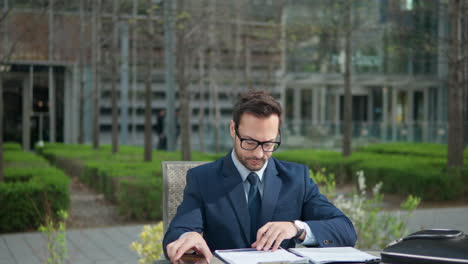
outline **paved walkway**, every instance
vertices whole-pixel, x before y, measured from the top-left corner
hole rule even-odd
[[[448,208],[439,208],[419,209],[414,212],[408,223],[408,228],[409,232],[413,232],[418,231],[422,229],[441,228],[454,229],[460,230],[468,234],[468,204],[467,206]]]
[[[129,249],[129,244],[137,239],[143,226],[139,225],[137,226],[125,226],[117,227],[68,230],[67,235],[68,254],[71,264],[138,264],[138,255]],[[47,263],[47,244],[44,235],[35,231],[34,233],[26,233],[8,234],[0,235],[0,264],[43,264]]]
[[[129,249],[129,244],[133,241],[137,240],[142,228],[141,224],[134,226],[127,226],[103,228],[91,229],[78,229],[67,231],[68,254],[70,258],[70,263],[77,264],[138,264],[138,255]],[[28,233],[8,234],[0,235],[0,264],[41,264],[46,263],[47,254],[46,249],[47,244],[42,233]],[[409,222],[408,228],[410,232],[416,231],[421,229],[436,228],[447,228],[458,229],[468,233],[468,206],[463,207],[424,209],[416,210]]]

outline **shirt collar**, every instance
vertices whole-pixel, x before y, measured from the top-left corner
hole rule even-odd
[[[234,148],[232,149],[231,156],[232,160],[239,173],[242,178],[243,182],[244,181],[246,180],[248,176],[252,171],[248,170],[237,158]],[[268,164],[268,159],[260,170],[254,171],[258,176],[261,183],[262,181],[264,172]]]

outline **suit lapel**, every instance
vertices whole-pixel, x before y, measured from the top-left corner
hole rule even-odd
[[[227,193],[230,200],[231,204],[235,211],[239,222],[242,228],[244,234],[244,239],[247,244],[249,240],[250,228],[250,218],[248,210],[247,202],[245,198],[245,193],[241,177],[233,162],[230,154],[228,154],[224,161],[223,169],[224,183],[224,187]]]
[[[274,211],[276,207],[277,202],[280,190],[281,190],[282,182],[279,176],[278,177],[278,172],[276,168],[274,159],[272,157],[269,161],[263,177],[264,181],[262,203],[260,219],[261,226],[272,220],[271,219]]]

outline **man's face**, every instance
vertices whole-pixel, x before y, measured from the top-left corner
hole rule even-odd
[[[249,113],[243,113],[240,119],[238,127],[238,133],[241,138],[248,139],[253,139],[259,141],[275,141],[278,135],[279,127],[279,118],[275,113],[266,118],[259,118]],[[234,145],[235,153],[238,159],[245,167],[251,171],[256,171],[260,170],[271,156],[273,152],[264,152],[260,144],[255,150],[246,150],[241,147],[241,139],[236,135],[235,128],[235,123],[231,119],[230,128],[230,133],[234,140]]]

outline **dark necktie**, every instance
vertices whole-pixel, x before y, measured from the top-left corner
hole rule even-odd
[[[258,225],[259,215],[260,215],[261,201],[260,193],[258,189],[259,178],[257,174],[252,171],[248,176],[247,180],[248,180],[250,184],[250,188],[248,196],[248,204],[250,217],[251,235],[250,233],[251,243],[256,242],[256,234],[259,227]]]

